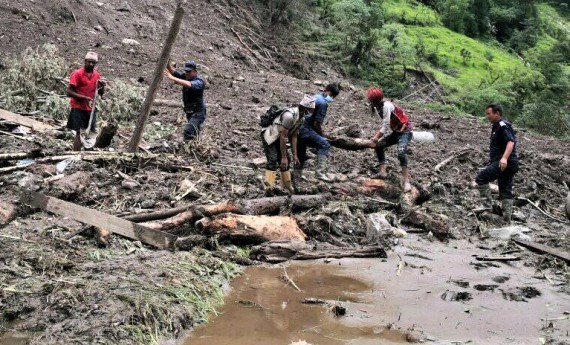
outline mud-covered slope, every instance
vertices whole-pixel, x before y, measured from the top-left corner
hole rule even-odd
[[[192,57],[210,85],[205,94],[209,114],[200,141],[184,148],[180,140],[184,120],[181,108],[155,107],[148,124],[150,130],[156,122],[178,127],[174,135],[149,142],[148,151],[175,155],[176,163],[194,168],[190,171],[166,171],[125,161],[69,163],[65,175],[83,170],[89,177],[84,190],[68,197],[69,201],[116,215],[121,215],[188,204],[208,204],[230,199],[249,199],[263,196],[262,169],[252,161],[264,156],[259,138],[258,116],[271,104],[295,103],[306,93],[317,93],[325,81],[341,81],[345,87],[330,108],[324,132],[343,135],[348,127],[365,139],[373,133],[378,121],[367,110],[363,88],[355,87],[320,62],[294,56],[298,69],[312,78],[298,79],[280,63],[292,47],[269,47],[272,35],[259,20],[261,13],[244,2],[190,1],[172,59],[179,63]],[[0,230],[0,265],[0,317],[38,336],[37,343],[67,343],[72,340],[124,344],[154,341],[152,334],[175,335],[201,321],[203,315],[192,314],[192,308],[174,308],[168,312],[151,306],[177,303],[197,307],[203,291],[214,287],[201,285],[203,289],[194,294],[192,279],[218,281],[231,275],[223,264],[199,250],[190,254],[156,252],[115,236],[109,249],[101,250],[90,236],[65,239],[82,225],[44,212],[18,218]],[[134,78],[134,83],[148,83],[160,50],[161,38],[170,21],[175,1],[13,1],[0,0],[0,48],[3,61],[27,48],[51,41],[64,53],[70,66],[79,66],[87,48],[97,50],[101,57],[100,72],[108,78]],[[436,135],[436,143],[410,144],[410,166],[413,182],[429,192],[432,198],[423,205],[430,213],[447,215],[453,237],[477,240],[487,224],[471,211],[479,203],[471,181],[486,161],[490,126],[480,119],[471,117],[459,118],[404,104],[418,130],[430,130]],[[515,180],[515,193],[539,204],[556,218],[562,219],[570,166],[567,142],[517,130],[522,167]],[[371,197],[341,197],[297,217],[311,238],[349,245],[365,242],[367,213],[386,208]],[[514,210],[520,213],[516,224],[531,227],[534,240],[566,251],[570,250],[569,225],[549,219],[525,201],[518,201]],[[331,170],[340,180],[371,176],[378,168],[373,150],[350,152],[332,148]],[[48,193],[54,192],[54,184],[36,168],[0,175],[0,200],[17,205],[22,188],[38,188]],[[70,150],[72,141],[56,139],[51,133],[28,136],[41,144],[43,152],[51,154]],[[552,272],[562,280],[569,280],[562,262],[526,254],[524,262]],[[37,144],[0,134],[0,153],[25,152],[38,148]],[[111,148],[124,151],[133,128],[123,123]],[[306,189],[315,193],[328,190],[329,185],[312,180],[313,161],[308,161]],[[388,150],[389,180],[399,184],[399,170],[393,148]],[[163,81],[159,97],[180,101],[180,90]],[[177,201],[182,180],[191,180],[199,193]],[[436,172],[433,167],[446,158],[468,148],[468,152]],[[485,243],[488,248],[505,249],[506,244],[491,240]],[[192,223],[178,231],[185,234],[195,231]],[[140,45],[122,44],[123,39],[135,39]],[[136,183],[124,183],[126,178],[117,171],[128,174]],[[232,249],[233,258],[240,253]],[[53,164],[43,169],[55,169]]]

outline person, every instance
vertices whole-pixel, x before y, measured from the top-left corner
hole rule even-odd
[[[387,176],[385,150],[388,146],[398,145],[397,156],[400,163],[402,174],[404,192],[411,192],[411,187],[407,156],[406,153],[407,147],[412,138],[412,125],[404,111],[396,104],[392,102],[384,100],[384,95],[382,89],[374,87],[367,90],[367,97],[370,103],[372,112],[378,115],[381,120],[381,127],[370,140],[370,146],[374,148],[380,165],[378,174],[375,178],[385,179]],[[393,131],[386,136],[389,127]]]
[[[329,104],[337,97],[340,92],[340,86],[336,83],[331,83],[327,85],[322,93],[315,96],[315,108],[313,112],[306,115],[303,125],[300,130],[298,147],[299,161],[293,173],[293,179],[298,181],[302,178],[302,174],[307,157],[307,147],[317,148],[317,156],[316,175],[317,179],[327,182],[332,182],[327,175],[327,167],[331,144],[326,139],[322,129],[322,125],[326,117]]]
[[[492,125],[490,140],[489,165],[477,174],[475,182],[476,182],[484,208],[492,208],[492,202],[491,191],[489,183],[498,179],[499,191],[499,196],[502,201],[503,218],[507,223],[511,222],[513,203],[513,192],[512,192],[514,176],[519,170],[518,157],[516,151],[516,139],[512,124],[503,117],[503,110],[501,104],[489,104],[486,108],[485,113],[488,120]]]
[[[67,128],[76,132],[73,147],[73,151],[80,151],[82,147],[81,136],[80,132],[89,126],[89,121],[91,116],[93,101],[96,92],[102,96],[105,90],[106,82],[102,80],[100,74],[95,68],[98,62],[98,54],[92,51],[88,51],[84,60],[84,66],[72,72],[66,93],[70,100],[71,110],[68,117]],[[96,126],[96,112],[94,112],[90,130],[95,132]]]
[[[194,139],[198,136],[207,114],[204,99],[205,82],[197,73],[197,64],[193,61],[187,61],[181,70],[175,70],[171,63],[168,64],[164,74],[167,78],[176,84],[182,86],[182,91],[184,110],[187,119],[187,123],[184,130],[184,140],[187,141]]]
[[[281,173],[281,182],[282,186],[291,192],[293,192],[291,173],[289,169],[291,160],[286,147],[287,142],[290,141],[293,155],[293,161],[295,165],[299,163],[297,146],[298,134],[304,119],[304,116],[315,109],[315,98],[306,94],[296,107],[287,108],[278,116],[273,121],[272,125],[262,129],[261,136],[265,155],[267,160],[264,178],[265,185],[270,188],[274,188],[278,167]]]

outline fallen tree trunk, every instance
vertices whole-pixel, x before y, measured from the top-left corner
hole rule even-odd
[[[227,239],[236,242],[246,244],[258,244],[270,241],[304,241],[306,237],[305,233],[300,229],[295,219],[284,216],[274,216],[258,215],[260,216],[228,214],[221,218],[215,219],[203,218],[198,224],[199,229],[205,234],[210,235],[218,235],[222,240]]]
[[[357,138],[338,137],[332,136],[327,136],[326,139],[331,145],[331,146],[351,151],[355,151],[367,149],[373,148],[370,146],[371,142],[370,140]]]
[[[118,128],[116,123],[110,123],[102,128],[99,134],[96,139],[94,147],[97,148],[105,148],[111,145],[112,140],[116,133]]]
[[[342,258],[346,257],[369,258],[373,257],[382,258],[386,258],[387,256],[385,249],[378,246],[373,246],[353,248],[343,248],[321,243],[317,244],[312,244],[304,242],[276,241],[264,243],[260,245],[252,247],[251,251],[250,258],[254,260],[265,261],[271,263],[277,263],[289,260],[310,260],[322,258]]]
[[[402,188],[393,184],[386,180],[380,179],[368,179],[363,179],[356,183],[354,182],[348,182],[338,183],[333,186],[334,193],[338,194],[351,196],[359,194],[369,195],[373,195],[377,194],[387,199],[395,200],[399,200],[407,206],[413,206],[420,195],[420,191],[414,186],[412,186],[412,190],[404,194]]]
[[[18,160],[22,159],[40,157],[41,155],[38,151],[33,151],[31,152],[10,153],[6,153],[0,154],[0,161]]]
[[[402,218],[402,222],[405,224],[411,225],[425,230],[429,232],[431,231],[438,239],[446,239],[449,235],[449,225],[443,217],[439,215],[428,215],[427,213],[420,211],[416,209],[411,209],[409,213]]]
[[[311,208],[323,203],[330,196],[327,194],[321,194],[317,195],[300,195],[275,197],[271,197],[240,201],[227,201],[216,205],[188,206],[188,210],[178,213],[177,215],[158,222],[141,223],[150,228],[160,230],[169,230],[181,226],[186,223],[194,221],[200,218],[207,217],[223,213],[230,213],[260,215],[278,212],[281,207],[288,206],[294,210]],[[144,215],[147,220],[153,217],[162,217],[167,211],[161,211]]]

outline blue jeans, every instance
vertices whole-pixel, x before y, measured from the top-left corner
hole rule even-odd
[[[478,173],[476,180],[477,185],[483,185],[488,184],[494,180],[498,180],[499,191],[499,195],[500,199],[513,199],[513,194],[512,192],[514,176],[518,171],[518,162],[513,162],[509,161],[505,170],[506,171],[501,171],[499,165],[499,161],[494,161],[489,164],[484,170]]]
[[[317,156],[324,156],[328,157],[330,153],[331,144],[323,137],[310,128],[303,127],[300,132],[297,145],[297,150],[298,156],[300,163],[300,168],[302,169],[307,159],[307,147],[317,148]]]
[[[386,160],[385,153],[385,148],[398,144],[398,154],[397,156],[401,166],[406,168],[408,164],[406,153],[407,147],[412,138],[412,132],[405,132],[401,133],[393,132],[387,136],[383,136],[381,140],[377,144],[375,151],[380,164],[384,164]]]
[[[184,140],[192,140],[198,136],[202,125],[206,118],[206,110],[204,109],[203,111],[195,112],[186,112],[186,117],[188,122],[185,127],[184,132]]]

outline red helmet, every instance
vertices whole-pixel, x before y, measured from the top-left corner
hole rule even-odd
[[[367,90],[367,97],[370,102],[379,102],[383,100],[383,96],[384,98],[383,91],[379,88],[373,87]]]

